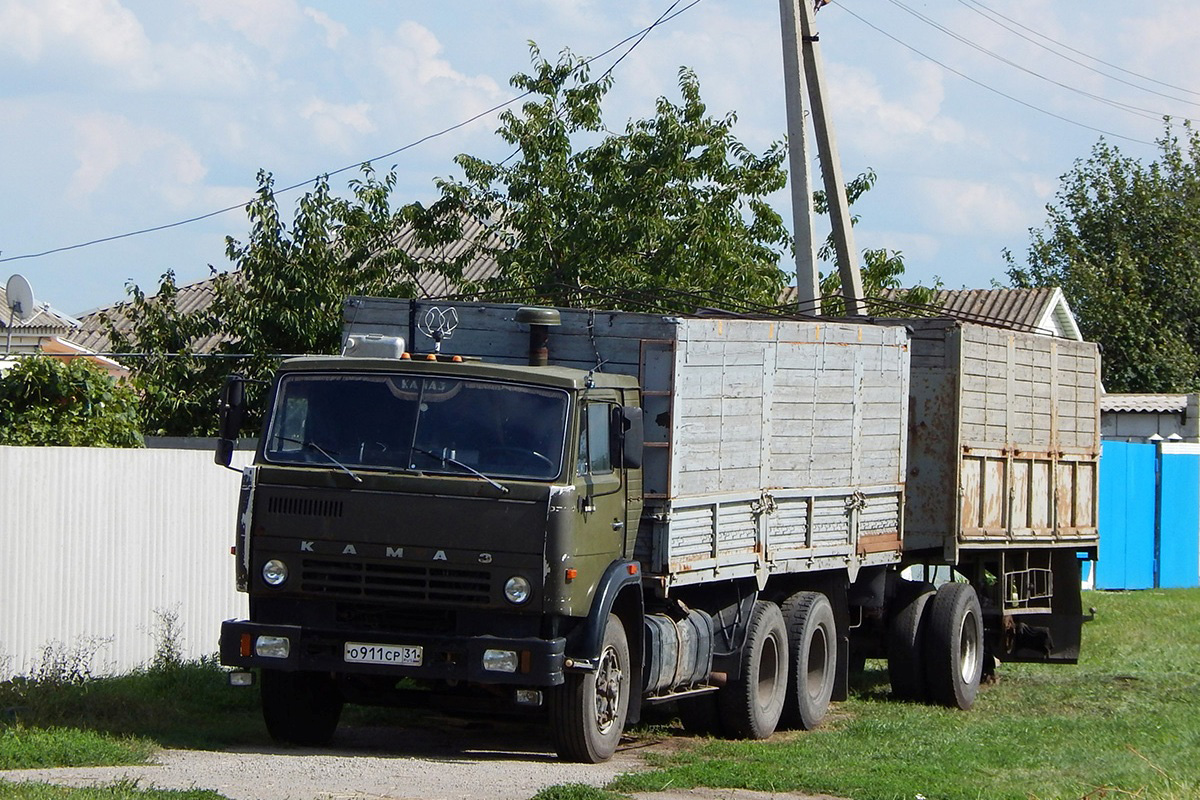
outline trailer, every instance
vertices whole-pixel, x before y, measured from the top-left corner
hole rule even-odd
[[[908,319],[880,324],[902,324],[912,332],[911,409],[905,515],[905,565],[949,565],[970,582],[980,597],[985,626],[985,668],[991,670],[995,660],[1076,663],[1084,618],[1080,597],[1081,562],[1096,559],[1098,542],[1097,509],[1098,501],[1100,354],[1095,344],[946,319]],[[904,694],[919,694],[922,656],[898,646],[887,655],[895,667]],[[921,582],[911,602],[920,607],[932,586]]]
[[[415,685],[423,702],[481,704],[546,715],[561,757],[585,762],[607,759],[646,703],[674,703],[686,722],[731,736],[764,738],[781,724],[807,729],[821,725],[832,699],[845,695],[849,665],[869,656],[887,657],[895,693],[967,709],[993,658],[1069,660],[1078,652],[1080,556],[1095,555],[1096,348],[943,320],[849,321],[671,315],[354,297],[347,303],[344,353],[284,361],[275,380],[254,466],[245,469],[236,547],[238,585],[250,594],[250,619],[225,622],[220,643],[223,664],[258,670],[268,730],[281,740],[316,744],[334,735],[342,703],[409,703]],[[242,403],[236,378],[227,387],[218,460],[225,463]],[[953,579],[936,586],[920,577],[940,566]]]

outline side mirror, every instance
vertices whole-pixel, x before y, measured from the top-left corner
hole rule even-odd
[[[625,468],[638,468],[642,467],[644,443],[643,411],[640,407],[622,406],[613,409],[611,424],[614,454],[614,463],[618,463]]]
[[[231,374],[226,380],[220,395],[219,406],[218,438],[214,455],[214,462],[219,465],[229,467],[231,459],[245,415],[245,398],[244,393],[245,381],[240,374]]]

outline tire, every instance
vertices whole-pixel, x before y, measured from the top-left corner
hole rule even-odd
[[[332,676],[328,673],[306,672],[288,672],[265,669],[261,673],[260,693],[264,719],[269,735],[277,742],[305,746],[322,746],[328,744],[336,731],[343,705],[343,700]]]
[[[927,698],[925,661],[927,657],[924,644],[928,620],[929,602],[936,590],[930,583],[916,583],[904,586],[898,599],[899,609],[890,620],[887,631],[887,649],[888,671],[893,696],[901,700],[924,702]]]
[[[837,655],[836,626],[832,607],[826,595],[816,592],[798,592],[787,599],[782,606],[782,613],[787,625],[790,680],[785,700],[784,717],[789,724],[804,730],[812,730],[820,726],[828,711],[836,677]]]
[[[965,583],[948,583],[940,587],[930,603],[928,626],[925,637],[926,667],[926,685],[930,700],[938,704],[965,710],[973,706],[981,680],[984,644],[980,603],[973,587]]]
[[[788,636],[782,613],[776,604],[757,600],[741,656],[741,670],[739,678],[723,687],[717,696],[724,732],[734,738],[765,739],[774,732],[782,713],[788,686]]]
[[[609,759],[616,750],[625,725],[631,691],[629,646],[624,628],[619,618],[610,614],[605,629],[598,666],[594,672],[567,674],[565,683],[551,691],[549,706],[552,731],[558,755],[564,760],[586,763],[598,763]]]

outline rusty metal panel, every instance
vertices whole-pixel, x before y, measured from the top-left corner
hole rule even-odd
[[[122,672],[147,664],[154,655],[158,614],[176,615],[183,657],[194,658],[215,653],[221,620],[246,615],[245,596],[235,592],[231,551],[240,477],[213,464],[210,451],[191,450],[29,447],[0,447],[0,508],[4,508],[5,524],[0,529],[0,604],[6,622],[0,630],[0,678],[32,671],[45,661],[47,647],[59,653],[92,653],[89,665],[95,674]],[[237,463],[248,462],[252,453],[237,452]]]

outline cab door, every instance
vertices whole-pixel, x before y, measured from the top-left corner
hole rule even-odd
[[[582,400],[576,453],[575,480],[581,511],[583,540],[578,553],[598,556],[598,560],[620,557],[624,551],[627,510],[626,486],[620,465],[613,463],[612,432],[611,427],[614,409],[619,405],[615,392],[590,393]]]

